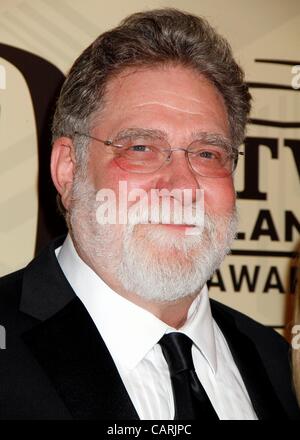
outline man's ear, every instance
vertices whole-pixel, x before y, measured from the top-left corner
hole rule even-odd
[[[75,168],[75,155],[73,143],[71,139],[67,137],[60,137],[54,142],[52,150],[51,159],[51,174],[53,182],[59,194],[60,194],[62,203],[66,210],[70,209],[69,208],[70,202],[70,196],[73,183]]]

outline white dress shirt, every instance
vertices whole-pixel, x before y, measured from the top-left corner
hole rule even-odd
[[[257,418],[241,376],[236,366],[224,337],[216,323],[212,318],[206,285],[190,306],[186,323],[178,330],[169,326],[147,311],[113,291],[78,255],[69,235],[61,248],[55,249],[58,261],[67,279],[75,292],[86,308],[103,339],[112,357],[140,419],[153,420],[174,420],[174,406],[172,390],[168,367],[158,342],[165,333],[179,331],[190,337],[193,341],[192,354],[196,372],[212,403],[220,419],[232,419],[253,420]]]

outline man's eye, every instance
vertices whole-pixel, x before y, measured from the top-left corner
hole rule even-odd
[[[133,152],[146,152],[151,151],[151,148],[147,146],[143,145],[134,145],[130,147],[129,146],[129,150]]]
[[[203,150],[199,152],[198,155],[200,158],[209,159],[219,159],[219,155],[220,156],[217,152],[213,151]]]

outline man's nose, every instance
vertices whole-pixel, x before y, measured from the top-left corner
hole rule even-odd
[[[159,175],[159,178],[156,185],[157,189],[166,189],[170,191],[174,189],[181,189],[179,190],[189,189],[192,193],[192,201],[194,202],[196,199],[196,190],[200,188],[199,182],[199,178],[195,172],[192,169],[189,163],[187,155],[185,151],[177,149],[175,149],[172,153],[169,160],[165,162],[162,168],[158,171]]]

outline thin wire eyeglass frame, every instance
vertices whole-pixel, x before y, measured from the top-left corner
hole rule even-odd
[[[133,174],[150,174],[154,173],[158,171],[162,168],[165,163],[170,163],[171,159],[171,156],[174,151],[184,151],[189,165],[193,172],[194,172],[202,177],[213,178],[223,178],[228,177],[233,174],[237,166],[239,155],[244,155],[244,152],[236,150],[234,153],[228,153],[227,159],[233,159],[233,163],[232,170],[227,170],[229,173],[222,176],[214,175],[205,175],[196,170],[193,166],[190,161],[190,155],[193,153],[187,150],[195,141],[193,141],[187,148],[183,148],[179,147],[173,148],[170,147],[160,151],[164,155],[167,151],[169,154],[165,156],[165,159],[157,169],[149,171],[143,171],[145,170],[137,171],[133,171],[129,169],[125,169],[121,167],[119,163],[115,160],[117,164],[120,168]],[[114,148],[121,149],[125,146],[120,144],[115,144],[113,140],[103,140],[87,134],[75,131],[75,135],[82,136],[89,138],[102,143],[107,146],[116,147]],[[148,144],[147,146],[152,146]]]

